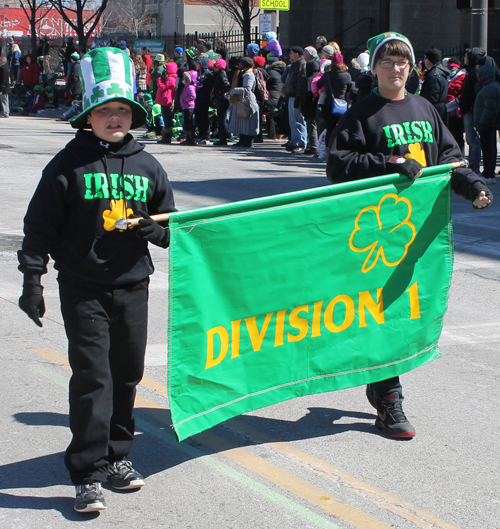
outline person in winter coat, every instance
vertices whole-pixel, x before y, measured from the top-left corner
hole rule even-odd
[[[331,183],[337,183],[365,179],[396,172],[412,180],[420,176],[422,167],[455,162],[461,160],[461,153],[453,138],[442,121],[435,107],[423,98],[406,93],[406,82],[415,62],[413,49],[408,39],[400,34],[386,32],[367,41],[371,59],[371,69],[377,81],[377,86],[370,95],[351,107],[342,117],[331,138],[327,166],[327,177]],[[366,393],[370,404],[378,410],[375,424],[387,437],[399,439],[410,439],[415,436],[415,430],[403,412],[403,392],[399,377],[395,377],[369,384]],[[456,193],[471,201],[475,208],[486,208],[493,198],[482,178],[467,168],[459,168],[451,175],[451,186]]]
[[[283,55],[283,51],[281,46],[277,38],[277,34],[274,32],[268,32],[263,36],[267,42],[265,49],[268,53],[268,58],[270,54],[279,59]]]
[[[9,108],[10,79],[10,69],[7,60],[6,56],[0,56],[0,118],[8,118],[10,113]]]
[[[219,140],[213,144],[221,146],[227,145],[227,117],[229,106],[229,100],[227,96],[231,86],[227,76],[226,69],[227,65],[225,59],[219,59],[215,61],[213,69],[214,73],[213,77],[214,79],[212,94],[211,105],[217,112],[217,116]]]
[[[285,62],[273,60],[266,69],[268,75],[266,84],[269,94],[269,98],[264,105],[264,109],[267,116],[267,123],[268,131],[267,138],[273,140],[277,138],[278,130],[277,121],[281,116],[279,115],[281,111],[279,103],[281,99],[281,92],[283,85],[281,78],[286,66]]]
[[[373,85],[373,77],[370,70],[370,58],[368,53],[364,52],[359,54],[356,61],[359,66],[359,72],[354,81],[355,83],[356,93],[352,97],[352,102],[353,104],[363,99],[372,93]]]
[[[82,58],[85,92],[83,112],[70,122],[79,132],[45,167],[24,219],[24,239],[18,255],[19,269],[24,275],[23,293],[19,300],[19,307],[41,328],[45,309],[41,276],[46,273],[50,255],[57,270],[61,309],[68,341],[68,357],[72,372],[69,388],[69,420],[72,436],[64,461],[76,490],[75,511],[86,513],[104,510],[106,506],[100,484],[107,481],[118,491],[137,489],[144,485],[144,479],[126,459],[134,444],[134,403],[137,386],[143,375],[147,333],[149,276],[155,271],[148,248],[149,243],[165,249],[169,244],[169,230],[153,220],[150,215],[176,211],[172,189],[163,167],[129,134],[129,130],[141,127],[147,120],[146,110],[132,99],[133,82],[127,54],[114,48],[96,48]],[[115,227],[118,218],[140,217],[137,228],[120,230]],[[108,62],[108,68],[101,68],[107,60],[106,52],[123,55],[120,63]],[[110,84],[120,89],[121,93],[110,91]],[[94,59],[100,65],[92,68]]]
[[[32,104],[28,111],[29,115],[37,116],[38,112],[45,109],[45,100],[43,87],[40,85],[36,85],[33,90],[34,96]]]
[[[74,42],[74,41],[73,37],[69,37],[67,43],[64,53],[64,59],[66,63],[66,68],[67,74],[68,76],[71,72],[72,64],[71,59],[71,55],[79,50],[78,49],[78,48]]]
[[[486,51],[481,48],[470,48],[466,50],[464,57],[464,65],[467,72],[463,82],[461,95],[459,103],[460,112],[463,118],[464,130],[465,128],[466,141],[469,147],[469,154],[468,158],[471,169],[477,172],[480,170],[481,152],[481,146],[478,132],[474,125],[474,117],[473,115],[474,105],[478,90],[478,80],[477,76],[478,62],[486,56]]]
[[[24,63],[23,63],[19,77],[19,83],[25,86],[27,90],[32,88],[39,83],[40,71],[39,67],[35,60],[33,55],[29,53],[24,59]]]
[[[304,51],[301,47],[295,46],[290,47],[289,56],[291,65],[283,87],[283,91],[288,100],[288,107],[289,123],[291,131],[290,146],[285,148],[290,151],[296,154],[304,154],[307,144],[307,129],[306,122],[300,111],[300,103],[303,92],[307,86],[306,79],[306,64],[303,58]]]
[[[227,49],[227,45],[224,39],[223,38],[219,38],[214,41],[215,48],[215,52],[220,55],[223,60],[227,63],[229,59],[229,53]]]
[[[158,88],[157,79],[163,75],[165,62],[165,55],[157,53],[155,57],[154,62],[154,66],[151,72],[150,77],[150,83],[149,88],[153,98],[156,102],[156,96]]]
[[[442,119],[446,120],[446,110],[445,103],[448,91],[448,81],[449,71],[441,64],[442,55],[440,50],[433,48],[425,52],[425,65],[427,69],[424,74],[424,81],[421,89],[420,96],[428,100],[437,110]]]
[[[196,60],[196,71],[198,72],[196,105],[195,108],[195,114],[199,135],[198,145],[207,145],[207,143],[210,139],[210,131],[209,110],[211,98],[211,94],[214,82],[212,73],[209,69],[209,58],[206,56],[199,56]]]
[[[156,102],[161,105],[164,124],[164,128],[162,130],[162,138],[156,143],[165,144],[170,144],[172,136],[172,108],[174,96],[176,88],[177,78],[177,64],[174,62],[170,62],[165,64],[164,70],[161,76],[157,78],[157,82],[158,88],[156,96]]]
[[[258,104],[259,110],[259,130],[257,135],[254,139],[254,143],[263,143],[263,131],[264,121],[265,101],[263,93],[256,84],[255,90],[256,99]],[[256,82],[259,78],[265,84],[267,90],[267,81],[268,75],[265,69],[266,62],[266,58],[260,55],[254,56],[254,65],[253,72],[256,78]]]
[[[306,121],[307,135],[307,143],[304,155],[318,155],[318,137],[316,116],[317,110],[317,103],[318,99],[312,90],[312,82],[320,70],[320,61],[315,47],[310,46],[304,49],[304,59],[306,63],[306,76],[304,88],[301,93],[300,110]]]
[[[326,85],[324,85],[320,88],[318,88],[318,83],[325,73],[326,72],[331,70],[331,60],[322,59],[320,63],[320,70],[313,79],[311,83],[311,90],[317,99],[316,110],[317,133],[319,138],[327,126],[326,120],[323,114],[323,108],[327,99],[328,94]]]
[[[138,98],[143,97],[143,94],[147,92],[147,86],[148,68],[142,56],[137,49],[132,53],[132,59],[134,64],[135,74],[135,79]],[[140,95],[142,92],[142,96]]]
[[[239,68],[235,73],[233,77],[232,88],[230,92],[231,113],[228,128],[229,132],[239,135],[239,141],[233,145],[237,147],[250,148],[253,146],[253,139],[257,135],[259,128],[259,109],[254,92],[256,83],[255,76],[253,72],[254,62],[252,58],[248,57],[242,57],[238,63]],[[238,105],[247,110],[248,115],[244,115],[238,111]]]
[[[189,70],[188,72],[184,72],[183,77],[183,84],[184,88],[179,100],[183,115],[183,126],[186,138],[185,141],[181,142],[181,145],[194,146],[195,142],[194,116],[196,96],[196,85],[199,73],[194,70]]]
[[[20,49],[18,45],[14,43],[12,46],[12,55],[10,63],[10,69],[11,83],[15,85],[18,81],[19,72],[21,67],[21,53]]]
[[[495,175],[497,151],[497,134],[496,127],[500,110],[500,86],[496,79],[495,70],[491,64],[485,64],[478,69],[478,81],[483,87],[477,95],[474,105],[474,124],[479,133],[483,158],[483,164],[484,168],[483,175],[487,183],[495,183],[496,179]]]
[[[146,80],[146,84],[148,88],[150,85],[151,78],[152,64],[152,59],[150,53],[150,51],[148,47],[142,47],[141,51],[142,53],[142,57],[147,69]]]
[[[448,81],[448,93],[445,102],[447,113],[447,124],[449,129],[462,152],[464,152],[464,132],[463,119],[459,111],[459,103],[462,91],[463,84],[466,74],[466,70],[460,67],[458,60],[450,58],[447,64],[447,69],[451,72]]]
[[[71,103],[77,100],[81,100],[82,96],[82,87],[80,73],[80,56],[78,52],[74,52],[70,58],[72,66],[69,73],[66,88],[67,97],[68,97]]]
[[[327,99],[323,109],[323,115],[326,121],[326,132],[325,144],[328,145],[332,132],[342,116],[332,112],[334,103],[334,98],[340,100],[347,101],[347,95],[352,85],[351,77],[344,62],[343,55],[339,53],[334,53],[331,57],[331,71],[325,72],[321,79],[317,82],[317,88],[327,87]]]

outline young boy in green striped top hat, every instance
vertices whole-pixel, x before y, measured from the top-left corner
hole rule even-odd
[[[71,442],[66,451],[65,462],[76,490],[75,510],[82,512],[100,511],[106,508],[100,485],[107,479],[116,490],[138,489],[144,485],[144,480],[127,459],[134,443],[134,424],[133,411],[136,387],[143,375],[147,328],[148,285],[153,269],[148,242],[166,249],[169,243],[169,229],[152,220],[149,215],[175,211],[173,194],[167,175],[161,166],[128,132],[146,123],[146,110],[133,99],[133,78],[129,57],[123,50],[108,47],[91,50],[80,60],[83,95],[83,112],[71,120],[71,125],[78,130],[74,139],[50,161],[44,170],[25,217],[23,246],[18,255],[20,271],[24,274],[23,293],[19,301],[20,308],[40,327],[45,310],[41,277],[46,272],[50,254],[58,274],[61,309],[69,344],[68,355],[72,371],[69,387]],[[116,220],[133,216],[143,217],[137,228],[121,231],[116,228]]]

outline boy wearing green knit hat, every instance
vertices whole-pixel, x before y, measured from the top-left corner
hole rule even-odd
[[[372,94],[364,98],[350,108],[342,117],[331,137],[328,151],[327,176],[332,183],[337,183],[395,173],[399,173],[412,180],[421,176],[423,167],[457,162],[462,159],[461,151],[434,107],[425,99],[407,93],[406,85],[416,60],[410,41],[399,33],[388,32],[373,37],[367,43],[370,55],[371,71],[377,84]],[[403,394],[399,376],[369,384],[366,393],[370,404],[378,410],[375,424],[386,436],[398,439],[410,439],[415,436],[415,430],[403,412]],[[451,178],[452,189],[458,194],[471,201],[474,208],[481,209],[488,206],[494,198],[483,179],[468,168],[462,167],[455,170]]]
[[[71,442],[65,454],[65,463],[76,490],[75,510],[79,512],[99,511],[106,508],[100,484],[108,479],[116,490],[138,489],[144,485],[144,480],[127,459],[134,443],[134,424],[133,411],[136,387],[143,375],[147,328],[148,283],[153,266],[148,249],[148,242],[166,249],[169,243],[169,230],[151,219],[150,215],[175,211],[172,189],[164,169],[128,132],[144,124],[147,116],[145,109],[133,99],[133,80],[130,59],[125,52],[117,48],[99,48],[89,52],[80,60],[83,95],[83,112],[70,122],[78,130],[74,139],[46,165],[25,217],[23,246],[18,254],[20,271],[24,274],[23,292],[18,305],[40,328],[45,309],[41,276],[46,272],[50,254],[58,274],[61,309],[69,344],[68,357],[72,372],[69,388]],[[118,219],[142,216],[137,228],[121,231],[115,227]]]

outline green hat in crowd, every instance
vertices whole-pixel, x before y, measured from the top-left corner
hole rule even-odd
[[[127,53],[119,48],[111,47],[104,47],[91,50],[80,61],[80,74],[83,92],[82,97],[83,110],[81,114],[71,119],[70,122],[73,128],[91,128],[87,123],[87,117],[92,110],[102,104],[112,101],[121,101],[127,103],[132,109],[132,120],[131,129],[138,128],[147,122],[147,113],[143,106],[134,100],[133,86],[132,63]]]
[[[43,89],[41,85],[35,85],[34,87],[34,91],[39,92],[37,93],[42,93],[43,91]]]
[[[190,49],[187,49],[185,53],[192,59],[196,58],[194,57],[196,56],[194,51]]]
[[[373,37],[367,41],[367,45],[370,56],[370,63],[371,69],[373,72],[375,56],[377,52],[386,42],[394,40],[400,41],[404,43],[409,47],[411,54],[411,59],[413,64],[415,64],[415,57],[414,53],[413,48],[410,42],[404,35],[394,32],[386,32]]]

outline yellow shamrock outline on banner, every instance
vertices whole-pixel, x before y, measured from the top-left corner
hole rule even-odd
[[[401,263],[405,258],[411,245],[416,237],[416,230],[414,224],[409,220],[412,213],[412,203],[405,197],[399,197],[397,194],[391,193],[384,195],[377,206],[369,206],[362,209],[357,216],[355,220],[355,227],[349,239],[349,246],[352,251],[359,253],[370,251],[364,262],[361,269],[363,273],[367,273],[375,267],[380,257],[386,266],[392,267]],[[380,217],[380,209],[384,201],[392,197],[396,204],[403,202],[408,206],[408,213],[405,219],[395,227],[390,230],[389,233],[393,232],[404,225],[409,226],[412,232],[412,236],[409,242],[405,246],[405,250],[403,256],[398,260],[394,262],[387,261],[383,245],[380,245],[372,263],[369,265],[370,260],[380,241],[377,240],[365,248],[357,248],[353,243],[353,239],[356,233],[362,229],[359,226],[359,220],[364,213],[368,211],[374,211],[378,222],[380,232],[383,227]]]
[[[126,208],[126,205],[124,199],[114,200],[116,199],[110,199],[110,209],[104,211],[102,215],[104,222],[104,226],[103,226],[106,231],[111,231],[115,229],[115,225],[117,220],[124,218],[128,218],[134,211],[130,208]]]

